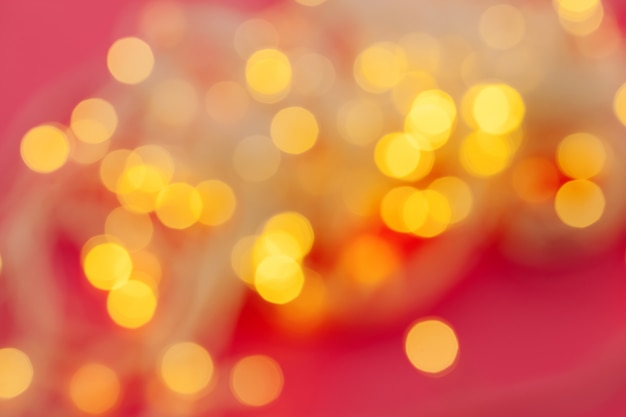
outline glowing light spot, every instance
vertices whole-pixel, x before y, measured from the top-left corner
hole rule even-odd
[[[384,119],[383,112],[380,106],[376,101],[364,99],[355,99],[345,104],[338,112],[338,126],[341,134],[345,140],[355,145],[364,146],[369,144],[381,136],[384,125]]]
[[[359,54],[354,65],[354,76],[359,86],[364,90],[371,93],[383,93],[393,88],[402,79],[408,68],[407,58],[403,49],[399,46],[393,43],[385,42],[380,42],[372,45]]]
[[[117,40],[113,43],[108,52],[107,59],[107,66],[112,76],[118,81],[125,84],[137,84],[148,78],[152,71],[154,66],[154,56],[150,47],[145,41],[135,37],[126,37]]]
[[[415,71],[406,74],[402,80],[392,89],[392,97],[394,105],[400,114],[404,115],[408,114],[416,97],[421,93],[425,91],[434,89],[437,87],[437,83],[432,76],[425,72]]]
[[[166,226],[173,229],[185,229],[198,222],[202,215],[203,211],[203,201],[202,196],[198,190],[190,185],[185,183],[173,183],[162,189],[157,198],[155,212],[160,221]]]
[[[617,91],[614,97],[613,104],[613,109],[618,119],[622,124],[626,126],[626,83],[623,83]]]
[[[416,190],[408,197],[403,208],[403,220],[411,232],[418,236],[426,238],[431,238],[441,234],[448,228],[452,220],[452,210],[450,202],[444,195],[437,191],[431,189],[422,191]]]
[[[405,222],[404,211],[404,207],[411,196],[417,191],[414,187],[407,186],[392,188],[382,199],[380,209],[380,214],[383,221],[390,229],[402,233],[407,233],[411,232],[411,227]],[[418,207],[420,206],[419,201],[411,202]],[[422,210],[417,210],[417,214],[422,213]]]
[[[495,175],[507,168],[513,155],[515,147],[510,137],[504,136],[496,136],[490,135],[480,132],[475,132],[465,138],[460,147],[460,160],[462,165],[468,173],[478,177],[485,177]]]
[[[100,164],[99,174],[101,182],[110,192],[116,192],[118,181],[125,168],[127,160],[132,151],[125,149],[118,149],[107,154],[102,160]]]
[[[150,217],[144,214],[130,212],[119,206],[109,214],[105,222],[105,233],[114,237],[120,241],[129,251],[135,251],[143,248],[150,243],[153,233],[153,226]]]
[[[132,260],[127,250],[119,244],[110,242],[106,242],[94,246],[87,252],[83,262],[83,268],[88,281],[95,287],[102,290],[109,290],[119,287],[128,281],[132,270]]]
[[[408,358],[411,363],[416,369],[429,374],[438,374],[450,368],[455,362],[457,358],[459,349],[459,344],[454,330],[447,324],[437,319],[428,319],[419,321],[410,327],[405,339],[405,351]]]
[[[311,53],[307,53],[298,57],[294,63],[294,90],[300,94],[307,96],[311,96],[315,97],[320,96],[329,91],[335,79],[335,72],[333,64],[330,60],[321,54]]]
[[[457,112],[455,104],[452,98],[446,93],[440,90],[435,89],[422,92],[416,97],[406,118],[405,123],[405,131],[415,137],[423,148],[431,150],[438,149],[448,141],[456,120]]]
[[[572,35],[582,37],[590,35],[598,29],[602,23],[604,16],[604,8],[601,1],[597,0],[553,0],[553,4],[558,14],[559,21],[564,30]]]
[[[246,114],[250,105],[247,93],[243,86],[235,82],[229,81],[215,83],[207,92],[205,99],[205,107],[210,116],[217,121],[226,124],[233,124],[241,120]]]
[[[209,353],[201,346],[192,342],[184,342],[173,345],[166,350],[160,362],[160,374],[166,386],[173,391],[180,394],[191,395],[199,393],[207,388],[213,377],[214,371],[214,365],[213,360]]]
[[[512,185],[517,194],[524,200],[530,203],[541,203],[553,198],[558,188],[559,175],[553,163],[546,159],[538,157],[531,157],[518,162],[515,166],[512,173]]]
[[[67,160],[70,152],[69,143],[67,138],[63,131],[52,125],[39,125],[29,130],[22,139],[20,147],[20,151],[22,159],[28,168],[39,173],[49,173],[55,171],[63,166]]]
[[[371,235],[362,235],[351,241],[346,247],[342,255],[341,261],[344,269],[349,277],[359,284],[366,286],[376,286],[380,284],[391,277],[398,269],[400,262],[396,249],[387,241],[377,236]]]
[[[301,154],[307,151],[313,147],[317,140],[319,129],[317,121],[314,115],[308,110],[302,107],[295,106],[285,108],[276,113],[271,122],[271,137],[274,143],[281,151],[291,154]]]
[[[314,271],[310,270],[305,270],[305,283],[299,296],[289,303],[282,305],[278,311],[282,320],[282,324],[287,326],[290,332],[295,333],[306,333],[313,330],[322,323],[328,308],[329,300],[327,288],[324,281],[320,275]]]
[[[295,2],[305,6],[311,7],[315,7],[320,5],[326,2],[328,0],[295,0]]]
[[[271,23],[266,20],[258,18],[253,18],[242,23],[237,29],[234,36],[234,47],[238,54],[242,58],[246,58],[255,52],[262,49],[276,48],[279,43],[279,36],[277,30]]]
[[[278,171],[281,160],[281,153],[273,143],[271,139],[261,135],[255,135],[244,139],[235,147],[233,158],[233,164],[236,172],[244,180],[252,182],[259,182],[264,181],[272,177]]]
[[[392,178],[398,178],[400,179],[408,177],[416,171],[420,162],[421,156],[421,149],[416,139],[411,135],[400,133],[392,133],[384,136],[377,144],[375,150],[375,161],[377,166],[382,173]]]
[[[237,203],[236,197],[231,187],[227,184],[218,180],[206,180],[195,186],[202,200],[202,210],[198,221],[203,224],[211,226],[216,226],[224,223],[232,217],[236,207]]]
[[[465,102],[464,107],[472,108],[469,114],[464,114],[467,122],[470,127],[479,129],[487,133],[497,135],[507,134],[518,128],[522,123],[525,113],[525,106],[521,95],[513,88],[505,84],[489,84],[477,86],[469,90],[464,99]]]
[[[28,356],[19,349],[10,347],[0,348],[0,399],[9,399],[17,397],[26,391],[32,382],[34,372],[32,364]]]
[[[260,407],[269,404],[279,397],[283,386],[284,380],[281,368],[276,361],[265,355],[253,355],[240,359],[234,366],[231,374],[230,383],[231,389],[236,398],[242,403],[249,406]]]
[[[117,375],[113,370],[106,366],[96,363],[91,363],[81,367],[75,372],[70,381],[69,390],[69,396],[77,408],[83,412],[90,414],[102,414],[114,408],[118,401],[120,394],[120,383]]]
[[[101,98],[91,98],[82,101],[72,110],[70,126],[74,134],[80,141],[91,144],[96,144],[104,142],[110,139],[116,130],[118,123],[118,119],[116,111],[112,104]]]
[[[246,66],[246,78],[247,84],[252,95],[259,101],[267,103],[274,103],[285,97],[289,91],[292,79],[292,69],[291,64],[286,55],[275,49],[264,49],[254,52],[247,61]]]
[[[289,257],[284,255],[275,255],[264,258],[256,268],[254,282],[255,288],[261,297],[270,303],[279,304],[284,304],[296,298],[301,292],[304,282],[304,276],[301,267],[296,261]]]
[[[479,23],[479,32],[484,42],[491,48],[503,50],[509,49],[519,44],[525,34],[525,22],[523,14],[516,7],[506,4],[501,4],[492,6],[485,10],[481,16]]]
[[[187,81],[183,79],[170,79],[159,82],[152,91],[148,105],[149,113],[159,122],[165,125],[173,127],[188,125],[192,121],[196,114],[199,106],[199,98],[195,88]]]
[[[605,208],[605,198],[601,188],[592,182],[587,180],[575,180],[565,183],[557,192],[554,203],[556,213],[560,220],[567,225],[576,228],[585,228],[590,226],[597,222],[601,218]]]
[[[471,190],[467,183],[457,177],[448,176],[446,177],[441,177],[432,182],[428,188],[438,192],[446,198],[450,205],[451,213],[450,223],[455,224],[467,218],[471,211],[473,206],[473,195]]]
[[[263,244],[270,246],[265,250],[270,254],[283,254],[292,257],[292,259],[299,260],[308,254],[312,247],[314,240],[314,234],[313,229],[308,219],[300,213],[294,212],[283,212],[272,217],[265,223],[263,231],[263,236],[267,238]]]
[[[134,329],[143,326],[151,320],[155,312],[157,305],[157,300],[155,295],[150,286],[143,282],[138,280],[129,280],[124,284],[111,290],[107,299],[107,310],[112,320],[117,324],[122,327]]]
[[[602,141],[593,135],[586,133],[575,133],[564,138],[559,144],[557,151],[557,162],[562,172],[572,178],[577,179],[587,179],[597,175],[602,172],[606,161],[606,152],[605,147]]]

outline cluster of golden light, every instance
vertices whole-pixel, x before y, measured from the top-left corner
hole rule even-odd
[[[560,187],[555,195],[554,205],[556,213],[560,220],[567,225],[576,228],[585,228],[594,224],[602,217],[606,203],[603,190],[591,179],[601,174],[606,168],[607,156],[606,146],[602,140],[589,133],[580,132],[566,136],[558,145],[556,155],[556,161],[561,172],[572,179]]]
[[[430,238],[439,235],[445,231],[453,224],[460,222],[470,215],[473,204],[473,195],[469,186],[461,178],[449,176],[435,179],[427,189],[421,190],[411,186],[402,186],[393,188],[386,193],[381,202],[380,209],[380,214],[383,221],[390,229],[402,233],[411,233],[420,237]]]
[[[510,133],[519,128],[524,120],[525,112],[525,104],[519,92],[509,85],[500,83],[493,83],[489,84],[482,84],[476,85],[469,89],[463,99],[462,106],[462,114],[468,126],[492,135],[502,135]]]
[[[132,259],[127,249],[120,244],[107,241],[90,246],[90,240],[85,246],[86,253],[83,260],[83,268],[85,275],[90,283],[96,288],[106,291],[121,287],[129,280],[133,266]]]
[[[521,137],[520,133],[504,135],[492,135],[481,131],[477,131],[467,136],[460,145],[459,154],[461,164],[467,172],[476,177],[487,177],[492,176],[501,172],[508,167],[519,145]]]
[[[405,352],[412,365],[418,370],[427,374],[440,374],[451,368],[455,363],[458,357],[459,345],[457,337],[451,326],[439,319],[434,318],[420,320],[413,324],[408,331],[405,337]]]
[[[160,361],[159,372],[161,379],[168,388],[174,392],[185,395],[192,395],[197,394],[207,389],[214,376],[215,367],[213,359],[207,350],[199,344],[192,342],[181,342],[168,347],[163,354]]]
[[[230,387],[235,397],[243,404],[248,406],[257,407],[265,406],[278,398],[282,390],[284,382],[284,378],[280,365],[273,359],[265,355],[253,355],[242,358],[236,363],[232,369],[230,377]]]
[[[121,83],[134,85],[140,83],[149,77],[154,67],[154,56],[151,47],[144,41],[136,37],[126,37],[117,40],[112,44],[108,51],[107,58],[107,66],[112,76]]]
[[[30,359],[26,353],[19,349],[14,347],[5,347],[0,349],[0,399],[9,399],[17,397],[26,391],[32,382],[34,373],[32,364]]]
[[[389,91],[401,81],[408,68],[408,63],[406,55],[404,51],[399,45],[389,42],[379,42],[371,45],[361,52],[357,58],[354,65],[354,77],[359,86],[364,90],[371,93],[383,93]]]
[[[558,15],[559,21],[564,30],[575,36],[582,37],[590,35],[598,29],[603,21],[605,12],[601,0],[553,0],[554,7]]]
[[[288,57],[282,52],[277,49],[268,48],[255,51],[247,60],[245,74],[248,88],[253,97],[261,102],[274,103],[280,100],[286,96],[290,90],[292,79],[292,66]]]
[[[267,301],[274,304],[285,304],[295,299],[301,292],[305,282],[305,273],[303,269],[302,262],[311,249],[314,241],[314,232],[309,220],[301,214],[296,212],[284,212],[273,216],[265,222],[263,229],[258,236],[247,236],[239,240],[235,245],[231,253],[231,263],[234,271],[243,281],[254,287],[260,296]]]
[[[449,139],[455,125],[457,114],[456,106],[453,99],[444,91],[437,89],[423,91],[415,98],[405,120],[405,131],[414,137],[420,144],[422,148],[429,150],[435,150],[442,147]]]
[[[76,370],[70,380],[69,387],[69,396],[71,400],[78,409],[84,413],[96,415],[103,414],[111,410],[115,407],[119,400],[121,388],[119,378],[114,370],[100,363],[88,363]]]

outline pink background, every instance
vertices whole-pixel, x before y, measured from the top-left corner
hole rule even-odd
[[[264,323],[247,316],[245,309],[231,353],[259,351],[278,357],[284,368],[286,383],[281,399],[269,408],[248,414],[283,416],[513,416],[616,416],[626,414],[626,282],[624,274],[624,239],[620,243],[594,258],[577,265],[564,265],[548,270],[522,267],[504,259],[494,249],[486,249],[464,281],[431,311],[416,311],[391,327],[369,330],[344,329],[329,332],[312,343],[277,336],[272,340],[263,330]],[[79,83],[88,92],[108,77],[104,61],[108,45],[121,34],[116,30],[122,11],[140,4],[139,0],[5,0],[0,2],[0,132],[4,178],[0,182],[0,188],[10,181],[10,167],[20,162],[17,150],[20,136],[33,124],[63,117],[68,108],[56,108],[51,98],[63,93],[63,86],[70,82]],[[453,373],[443,378],[428,378],[409,366],[403,351],[403,335],[408,325],[418,317],[431,314],[443,317],[454,325],[461,343],[460,363]]]

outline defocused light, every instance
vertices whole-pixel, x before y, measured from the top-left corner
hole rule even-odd
[[[468,173],[478,177],[485,177],[494,175],[503,171],[509,164],[514,152],[514,145],[508,136],[498,136],[486,134],[482,132],[476,132],[466,137],[461,144],[460,149],[460,160],[462,165]]]
[[[312,7],[318,6],[326,2],[328,0],[295,0],[295,2],[305,6]]]
[[[406,72],[408,67],[406,56],[402,48],[393,43],[387,42],[380,42],[372,45],[359,54],[354,65],[354,76],[359,86],[364,90],[371,93],[383,93],[393,88],[402,78]]]
[[[82,101],[76,105],[72,112],[70,126],[75,136],[81,141],[86,143],[95,144],[104,142],[111,138],[117,128],[118,122],[117,112],[111,103],[101,98],[91,98]]]
[[[251,92],[256,99],[263,102],[273,103],[278,101],[284,97],[288,92],[291,84],[292,76],[292,70],[290,62],[285,54],[275,49],[264,49],[254,52],[247,61],[246,66],[246,78],[247,84]]]
[[[304,276],[301,267],[296,261],[289,257],[284,255],[274,255],[263,259],[256,269],[254,281],[255,288],[261,297],[270,303],[279,304],[284,304],[296,298],[301,292],[304,282]]]
[[[367,145],[380,137],[384,126],[384,119],[383,112],[380,106],[376,101],[365,99],[355,99],[345,104],[338,112],[338,124],[339,130],[344,139],[353,144],[363,146]]]
[[[417,191],[415,188],[408,186],[404,186],[391,189],[383,198],[381,202],[380,214],[383,221],[389,228],[395,231],[403,233],[408,233],[411,231],[411,227],[405,222],[404,212],[404,208],[409,198]]]
[[[398,84],[393,89],[392,94],[392,98],[394,105],[399,112],[404,115],[408,114],[415,99],[418,95],[424,91],[435,89],[437,87],[437,83],[432,76],[425,72],[414,71],[406,74]]]
[[[240,57],[245,59],[258,50],[272,48],[276,48],[279,43],[279,36],[274,26],[266,20],[258,18],[253,18],[242,23],[237,29],[234,36],[234,47]]]
[[[559,144],[557,150],[557,162],[562,172],[573,179],[587,179],[597,175],[603,170],[606,159],[606,151],[603,142],[593,135],[586,133],[575,133],[564,138]]]
[[[397,271],[400,265],[400,260],[397,254],[397,250],[386,240],[377,236],[371,235],[363,235],[354,239],[348,243],[343,252],[341,260],[344,269],[349,277],[359,284],[366,286],[376,286],[388,279]]]
[[[558,186],[559,175],[553,163],[546,159],[538,157],[529,157],[518,162],[515,166],[512,173],[512,184],[514,189],[521,198],[530,203],[542,203],[554,197]]]
[[[604,8],[600,0],[553,0],[554,6],[558,14],[559,20],[564,30],[575,36],[588,36],[599,28],[604,17]]]
[[[135,251],[143,248],[149,244],[152,238],[153,232],[153,227],[152,222],[149,216],[145,214],[129,212],[122,207],[118,207],[111,212],[107,217],[104,229],[106,234],[113,236],[121,242],[128,250]]]
[[[412,233],[418,236],[426,238],[431,238],[441,234],[449,227],[452,221],[452,210],[451,205],[447,198],[439,192],[431,189],[421,191],[416,190],[406,201],[403,210],[404,221]]]
[[[235,243],[231,252],[231,266],[236,275],[244,282],[251,285],[254,285],[254,270],[256,266],[253,261],[253,255],[257,242],[257,236],[244,236]]]
[[[525,106],[521,95],[513,88],[505,84],[488,84],[476,86],[470,89],[464,98],[464,116],[469,126],[476,129],[479,129],[489,134],[498,135],[506,134],[518,128],[521,124],[524,118],[525,112]]]
[[[147,43],[140,39],[135,37],[126,37],[117,40],[113,43],[108,52],[107,59],[107,66],[112,76],[118,81],[125,84],[137,84],[145,80],[152,72],[154,65],[154,56],[150,47]]]
[[[217,121],[227,124],[232,124],[241,120],[246,114],[250,105],[249,98],[245,89],[238,83],[230,81],[224,81],[213,84],[207,92],[205,99],[205,106],[210,116]]]
[[[132,260],[127,250],[119,244],[108,242],[96,245],[89,250],[85,256],[83,266],[85,274],[90,283],[95,287],[102,290],[109,290],[119,287],[129,280],[132,269]]]
[[[420,320],[411,327],[406,335],[405,344],[405,348],[406,354],[409,360],[416,369],[429,374],[438,374],[450,368],[456,361],[458,354],[459,346],[457,338],[453,329],[447,324],[437,319]]]
[[[288,326],[289,332],[305,333],[309,332],[317,327],[323,320],[328,309],[329,298],[327,287],[322,277],[314,271],[310,270],[305,270],[305,282],[302,290],[298,297],[286,304],[282,305],[278,311],[283,321],[283,324]]]
[[[618,119],[622,124],[626,126],[626,82],[620,86],[620,87],[615,94],[613,102],[613,109]]]
[[[592,182],[587,180],[574,180],[566,183],[558,190],[555,199],[555,209],[558,216],[566,225],[576,228],[586,228],[597,222],[601,218],[605,208],[605,198],[601,188]]]
[[[148,105],[148,109],[151,115],[159,122],[166,125],[175,127],[188,125],[193,119],[197,112],[199,104],[199,98],[195,88],[189,81],[182,79],[168,79],[159,82],[152,91]]]
[[[317,121],[314,115],[308,110],[302,107],[295,106],[282,109],[273,117],[271,124],[271,137],[274,143],[281,151],[291,154],[301,154],[313,147],[317,140],[319,129]]]
[[[192,342],[182,342],[174,345],[167,349],[161,360],[160,367],[160,374],[166,386],[176,393],[190,395],[196,394],[208,387],[214,373],[214,365],[213,360],[208,352],[201,346]]]
[[[236,197],[231,187],[227,184],[218,180],[206,180],[195,186],[202,200],[202,209],[198,221],[203,224],[211,226],[216,226],[224,223],[231,218],[235,210],[237,203]]]
[[[185,183],[173,183],[162,189],[157,198],[155,213],[161,222],[166,226],[173,229],[186,229],[199,221],[203,211],[203,205],[202,196],[198,190],[190,185]]]
[[[523,14],[516,7],[506,4],[501,4],[492,6],[485,10],[481,16],[479,23],[479,32],[484,42],[491,48],[504,50],[509,49],[517,45],[523,38],[525,34],[525,23]]]
[[[273,216],[264,224],[264,234],[279,233],[285,233],[293,237],[294,241],[298,246],[297,250],[299,254],[293,259],[301,259],[311,250],[314,240],[314,233],[310,221],[302,214],[295,212],[284,212]]]
[[[415,98],[407,115],[405,123],[405,130],[416,138],[422,145],[426,149],[432,150],[437,149],[444,145],[448,140],[455,123],[457,112],[455,104],[452,98],[446,93],[441,90],[434,90],[423,91]]]
[[[284,381],[283,375],[280,367],[277,362],[265,355],[253,355],[240,359],[233,368],[230,380],[230,385],[233,393],[238,400],[245,405],[258,407],[266,405],[275,400],[281,393]]]
[[[245,138],[238,143],[234,151],[233,158],[233,165],[238,175],[244,180],[252,182],[259,182],[264,181],[270,178],[278,171],[281,160],[281,153],[273,143],[271,139],[261,135],[256,135]]]
[[[134,329],[143,326],[151,320],[155,312],[157,304],[156,296],[148,284],[137,280],[129,280],[124,284],[111,290],[107,299],[107,308],[109,315],[114,322],[122,327]]]
[[[473,195],[469,186],[460,178],[452,176],[445,177],[441,177],[433,181],[428,188],[438,192],[446,198],[450,205],[451,213],[450,221],[452,224],[457,223],[467,218],[470,213],[473,206]]]
[[[62,130],[52,125],[39,125],[29,130],[22,139],[20,147],[20,151],[22,159],[29,169],[39,173],[49,173],[58,169],[64,165],[67,160],[70,151],[68,139]]]
[[[32,381],[34,372],[33,367],[29,358],[24,352],[16,348],[7,347],[0,349],[0,399],[10,399],[20,395],[28,389]]]
[[[294,90],[299,93],[305,96],[320,96],[325,93],[331,88],[335,78],[335,72],[333,64],[328,58],[320,54],[314,53],[307,53],[295,59],[294,66]]]
[[[413,136],[401,133],[392,133],[384,136],[377,144],[375,150],[375,157],[376,165],[382,173],[390,177],[399,179],[410,176],[417,168],[420,161],[421,153],[420,146]]]
[[[114,193],[117,189],[119,179],[125,169],[127,160],[131,153],[131,151],[126,149],[118,149],[107,154],[101,161],[99,173],[102,184],[110,191]]]
[[[96,363],[92,363],[83,366],[75,372],[71,379],[69,387],[69,394],[72,401],[80,411],[90,414],[102,414],[110,410],[117,404],[120,394],[120,383],[117,374],[111,369],[103,365]]]

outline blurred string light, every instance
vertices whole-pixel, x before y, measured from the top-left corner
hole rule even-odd
[[[70,401],[83,414],[111,413],[124,401],[128,374],[148,379],[163,398],[168,391],[193,415],[192,403],[210,395],[214,385],[227,384],[236,400],[247,407],[262,407],[280,399],[285,381],[279,361],[264,355],[245,356],[228,368],[219,351],[194,341],[197,334],[219,332],[204,312],[210,306],[220,311],[219,320],[227,321],[228,299],[218,288],[247,287],[285,331],[306,335],[351,309],[368,308],[366,296],[398,291],[390,312],[413,304],[407,281],[421,249],[449,234],[471,246],[492,234],[489,224],[511,212],[534,215],[559,227],[540,227],[582,241],[612,220],[620,203],[610,188],[621,167],[611,162],[621,149],[612,145],[609,123],[575,123],[558,119],[570,109],[553,77],[576,73],[556,50],[613,64],[618,45],[608,12],[599,0],[553,0],[553,7],[533,10],[514,4],[466,5],[478,18],[456,34],[430,33],[427,25],[415,32],[417,24],[371,33],[360,5],[353,5],[355,22],[364,19],[360,36],[339,36],[325,16],[347,11],[325,0],[296,0],[299,5],[256,16],[219,15],[215,10],[195,16],[195,9],[168,2],[151,2],[139,16],[139,37],[125,37],[112,42],[105,61],[113,82],[99,93],[80,100],[67,115],[67,123],[41,123],[23,134],[20,156],[30,171],[81,184],[93,178],[88,187],[96,196],[78,191],[57,204],[84,202],[68,236],[78,236],[85,282],[103,296],[98,304],[128,343],[149,347],[152,371],[139,364],[77,362],[74,374],[64,376]],[[437,318],[420,318],[407,330],[404,349],[409,363],[425,375],[445,375],[459,360],[459,341],[452,325]],[[10,399],[24,393],[38,374],[25,352],[11,347],[0,349],[0,397]],[[626,84],[622,84],[611,98],[616,120],[626,126]],[[559,22],[561,32],[551,33],[545,14]],[[546,108],[544,94],[564,107]],[[17,267],[6,256],[6,275]],[[578,47],[572,51],[562,46],[571,41]],[[308,15],[320,20],[307,26]],[[97,208],[85,203],[97,200]]]

